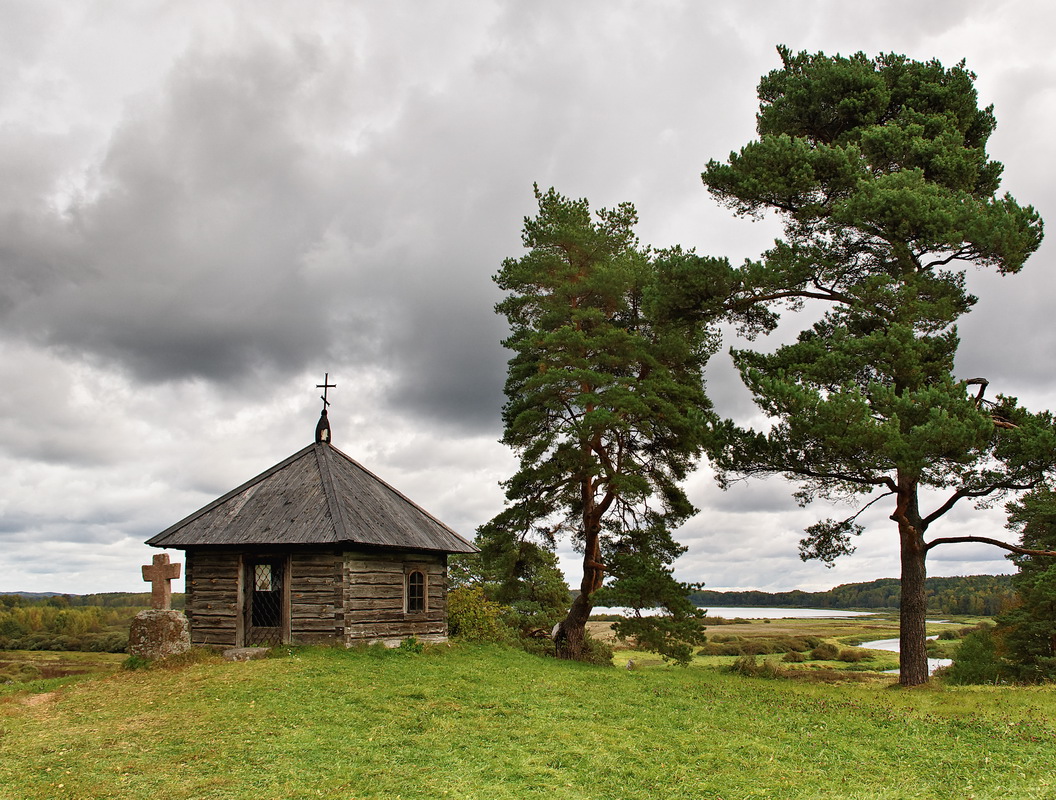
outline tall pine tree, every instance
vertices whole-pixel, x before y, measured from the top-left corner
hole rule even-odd
[[[936,61],[917,62],[898,55],[829,57],[779,49],[783,64],[759,83],[758,137],[724,162],[711,161],[702,177],[711,193],[741,215],[775,211],[784,221],[784,235],[759,263],[746,264],[737,277],[738,302],[799,307],[814,300],[826,308],[823,317],[794,342],[768,354],[739,350],[733,358],[760,408],[774,421],[767,433],[728,428],[715,460],[722,476],[781,474],[799,483],[798,499],[805,504],[817,498],[850,502],[857,511],[847,519],[822,521],[807,530],[800,555],[829,562],[852,549],[852,537],[862,531],[856,516],[873,503],[885,501],[899,536],[901,557],[901,683],[912,686],[928,680],[925,641],[925,557],[934,546],[951,541],[999,542],[979,536],[927,539],[928,528],[962,501],[989,502],[1052,480],[1056,464],[1056,436],[1050,414],[1030,414],[1009,397],[985,398],[986,380],[956,377],[957,320],[977,302],[965,289],[965,264],[1016,274],[1041,241],[1042,223],[1033,209],[997,193],[1002,165],[987,158],[986,143],[996,123],[991,108],[978,108],[973,75],[961,64],[948,70]]]
[[[549,547],[566,534],[583,555],[579,592],[554,633],[560,657],[582,658],[586,623],[596,601],[636,608],[664,607],[668,614],[631,620],[618,633],[633,635],[661,653],[682,660],[701,633],[696,610],[687,599],[688,587],[673,579],[671,563],[685,548],[674,541],[671,531],[695,512],[680,484],[703,451],[712,420],[711,405],[704,391],[703,368],[717,341],[701,323],[685,321],[670,311],[682,301],[678,278],[687,259],[705,271],[729,269],[723,261],[703,259],[678,251],[659,255],[641,247],[633,230],[638,218],[631,204],[591,214],[587,200],[569,200],[552,189],[544,193],[535,187],[539,215],[524,222],[523,242],[528,254],[506,260],[494,280],[508,295],[496,308],[509,321],[510,335],[503,344],[513,352],[508,368],[503,441],[519,455],[519,470],[504,484],[508,504],[498,516],[481,529],[478,538],[484,548],[506,539],[538,541]]]

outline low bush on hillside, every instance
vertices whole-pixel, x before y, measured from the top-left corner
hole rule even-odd
[[[958,649],[953,664],[940,671],[941,677],[947,682],[954,684],[999,684],[1009,682],[1011,677],[1006,665],[1000,657],[994,635],[989,628],[980,628],[964,637]]]
[[[508,644],[513,642],[515,634],[502,620],[505,609],[501,604],[488,600],[482,588],[478,586],[464,586],[451,591],[448,596],[448,622],[450,635],[470,641],[491,642]]]
[[[840,649],[836,659],[842,662],[853,663],[857,663],[871,658],[871,656],[867,651],[856,648],[845,648]]]
[[[983,625],[977,625],[975,626],[962,627],[957,629],[947,629],[940,632],[937,637],[940,640],[948,641],[953,640],[959,640],[976,631],[989,626]]]
[[[813,636],[743,637],[717,635],[697,651],[699,655],[764,655],[794,652],[804,653],[821,644],[823,640]]]
[[[845,669],[836,669],[823,667],[797,668],[784,668],[778,663],[771,660],[759,660],[752,655],[738,657],[728,668],[729,671],[746,677],[776,679],[791,679],[804,682],[815,683],[859,682],[874,680],[874,673],[857,668]],[[802,654],[796,654],[802,658]]]
[[[541,656],[555,656],[554,642],[547,635],[537,635],[512,627],[508,622],[507,607],[487,599],[483,588],[471,585],[457,588],[448,594],[448,621],[450,634],[462,640],[500,644],[518,647],[530,653]],[[614,650],[608,643],[593,637],[586,631],[582,662],[611,666]]]
[[[73,635],[44,632],[27,633],[19,636],[0,636],[0,650],[63,651],[101,652],[106,653],[121,653],[126,651],[128,646],[128,632],[109,631],[107,632],[91,632]]]
[[[737,617],[733,618],[706,616],[702,618],[702,623],[708,626],[739,625],[751,624],[754,620]]]
[[[827,642],[822,642],[810,651],[810,655],[813,660],[836,660],[840,653],[840,649],[834,644]]]
[[[17,683],[39,679],[43,675],[40,669],[37,665],[30,663],[13,663],[0,665],[0,684]]]
[[[587,663],[603,666],[612,666],[612,661],[614,653],[613,647],[605,641],[592,637],[588,631],[585,635],[583,657],[581,660]],[[548,642],[552,648],[552,642]]]
[[[697,654],[704,656],[714,655],[731,656],[737,656],[744,655],[743,643],[739,641],[720,642],[712,640],[697,650]]]
[[[773,662],[765,659],[759,662],[754,655],[746,655],[737,658],[729,668],[731,672],[751,677],[777,678],[786,677],[789,673]]]

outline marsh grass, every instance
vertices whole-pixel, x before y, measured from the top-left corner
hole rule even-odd
[[[65,651],[0,651],[0,696],[28,690],[38,692],[47,691],[95,675],[117,669],[125,658],[123,654]]]
[[[697,665],[682,668],[646,663],[629,670],[561,662],[495,646],[462,645],[411,651],[292,649],[281,657],[245,663],[195,663],[179,668],[114,673],[41,694],[25,692],[0,700],[0,799],[53,798],[387,798],[744,798],[1051,797],[1056,790],[1050,767],[1056,757],[1056,696],[1048,689],[892,689],[887,683],[830,685],[748,678]]]

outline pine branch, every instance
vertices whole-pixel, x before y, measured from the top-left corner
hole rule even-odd
[[[961,500],[967,498],[978,498],[985,497],[1000,491],[1020,491],[1032,489],[1040,483],[1039,479],[1027,483],[999,482],[983,488],[975,489],[962,488],[953,493],[938,509],[922,519],[923,526],[925,529],[933,522],[948,512]]]
[[[944,537],[933,540],[924,545],[925,552],[936,546],[941,544],[964,543],[982,543],[992,545],[1020,555],[1056,558],[1056,551],[1040,550],[1025,548],[987,537],[975,536],[971,535],[958,537]]]

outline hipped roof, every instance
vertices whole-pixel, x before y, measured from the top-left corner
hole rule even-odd
[[[477,552],[477,548],[416,504],[329,443],[317,441],[146,541],[149,546],[179,548],[225,545],[361,545],[452,553]]]

